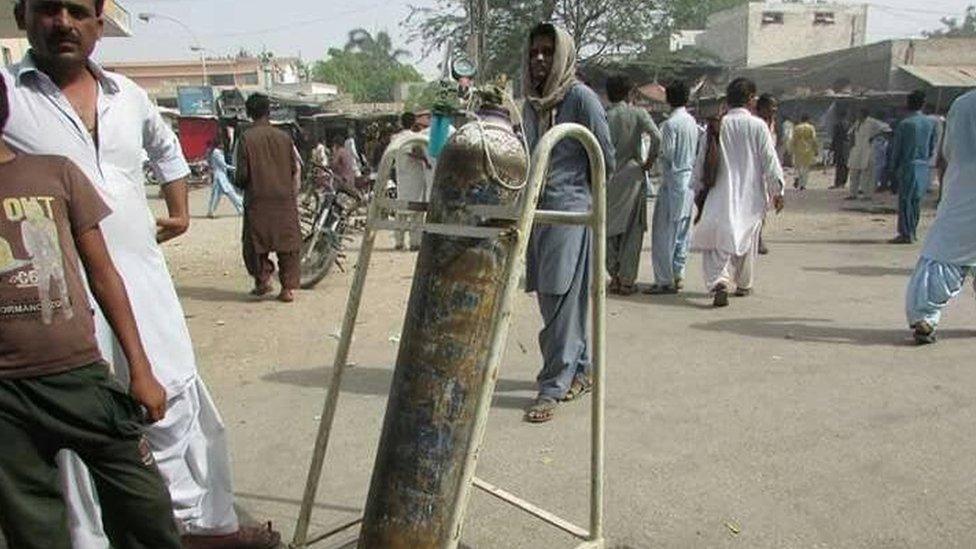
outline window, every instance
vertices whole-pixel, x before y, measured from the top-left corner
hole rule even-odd
[[[781,12],[774,12],[768,11],[762,13],[762,25],[774,25],[772,24],[781,25],[784,23],[784,14]]]
[[[215,86],[235,86],[235,80],[233,74],[217,74],[215,75],[209,75],[209,84]]]
[[[834,12],[815,12],[814,19],[814,25],[831,25],[835,24],[835,16]]]
[[[257,86],[259,83],[258,74],[255,72],[251,73],[247,73],[242,76],[242,85],[253,86]]]

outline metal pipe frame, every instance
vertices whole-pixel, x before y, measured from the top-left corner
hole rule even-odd
[[[606,167],[601,147],[590,131],[579,124],[562,124],[554,127],[542,137],[533,155],[526,195],[516,231],[517,243],[510,251],[500,310],[493,330],[490,352],[475,421],[475,432],[467,451],[459,490],[455,495],[451,521],[451,538],[445,542],[445,549],[457,548],[472,485],[584,541],[577,549],[602,549],[605,545],[603,529],[604,497],[605,388],[606,372],[605,332],[606,290],[602,274],[606,258]],[[523,270],[531,230],[535,223],[585,225],[592,229],[594,242],[591,260],[592,324],[594,383],[592,395],[591,438],[590,528],[586,530],[474,476],[487,422],[498,368],[504,353],[520,277]],[[403,207],[403,202],[375,198],[370,207],[356,272],[348,301],[331,381],[324,406],[292,548],[305,548],[310,543],[326,539],[330,534],[308,539],[309,523],[335,416],[343,373],[346,367],[354,329],[377,229],[400,229],[402,224],[379,219],[384,207]],[[585,149],[590,161],[593,208],[588,212],[537,211],[536,207],[546,180],[552,149],[566,138],[578,140]],[[374,187],[374,197],[379,197],[392,171],[393,156],[402,148],[427,142],[426,136],[407,136],[390,144],[382,159]],[[470,227],[456,227],[458,235],[470,235]],[[452,234],[451,228],[440,226],[434,232]]]

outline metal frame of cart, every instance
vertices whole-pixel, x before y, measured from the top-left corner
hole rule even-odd
[[[421,230],[428,233],[485,238],[517,238],[508,258],[501,306],[495,319],[487,368],[478,404],[474,435],[466,452],[460,487],[455,496],[450,527],[451,539],[443,543],[446,549],[457,548],[472,485],[581,540],[576,549],[601,549],[605,547],[603,526],[604,504],[605,380],[605,324],[606,288],[602,276],[592,276],[592,325],[594,381],[591,420],[590,524],[587,530],[474,476],[492,399],[497,370],[503,356],[519,282],[524,266],[529,237],[534,223],[560,225],[587,225],[593,229],[592,272],[601,274],[606,256],[606,186],[605,161],[597,140],[585,127],[577,124],[562,124],[554,127],[543,136],[532,155],[528,181],[519,208],[473,206],[491,217],[518,222],[514,228],[496,228],[407,222],[385,219],[385,213],[391,211],[427,212],[427,204],[386,199],[383,189],[392,171],[394,156],[401,148],[427,144],[425,136],[406,136],[392,143],[383,155],[374,188],[374,197],[369,208],[366,228],[343,322],[332,375],[324,405],[296,528],[291,548],[300,549],[325,540],[362,523],[362,518],[342,525],[328,532],[310,537],[309,531],[312,509],[320,482],[354,330],[377,233],[381,230]],[[552,150],[560,141],[568,138],[580,141],[590,160],[593,206],[590,212],[537,211],[536,206],[547,176]]]

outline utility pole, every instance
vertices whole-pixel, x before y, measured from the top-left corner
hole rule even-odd
[[[479,71],[484,70],[487,34],[488,12],[489,8],[488,4],[488,0],[466,0],[466,9],[469,27],[469,37],[467,47],[467,53],[471,61],[477,66]]]

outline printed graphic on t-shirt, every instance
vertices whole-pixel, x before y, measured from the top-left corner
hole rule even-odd
[[[68,290],[62,252],[54,219],[53,205],[54,197],[48,196],[6,197],[2,202],[2,215],[7,222],[19,224],[21,240],[18,244],[26,253],[26,257],[15,257],[11,243],[0,236],[0,283],[22,290],[36,289],[36,297],[18,298],[11,301],[0,301],[0,318],[40,314],[43,323],[48,325],[53,322],[55,313],[60,313],[66,321],[74,315]]]

